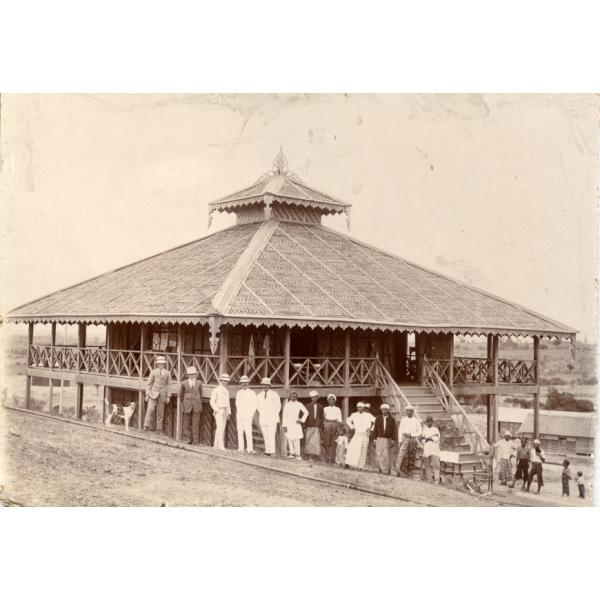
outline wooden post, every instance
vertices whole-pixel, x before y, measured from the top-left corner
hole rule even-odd
[[[448,385],[451,391],[453,390],[454,378],[454,349],[455,337],[453,333],[450,333],[449,356]]]
[[[219,355],[220,357],[219,374],[227,373],[228,347],[228,331],[226,325],[221,325],[220,329],[219,338]]]
[[[182,409],[179,391],[182,379],[182,370],[183,366],[182,361],[182,355],[184,339],[183,332],[183,326],[180,322],[178,326],[177,362],[177,387],[178,393],[177,393],[176,416],[176,441],[181,441],[182,435],[182,416],[181,411]]]
[[[141,325],[140,344],[140,369],[139,373],[140,387],[138,394],[138,429],[143,430],[144,409],[145,409],[143,384],[144,376],[143,378],[144,370],[144,356],[145,342],[146,324],[142,323]]]
[[[488,394],[487,403],[487,439],[490,444],[495,443],[497,439],[498,417],[497,401],[496,394]],[[499,335],[488,334],[487,339],[487,360],[491,362],[490,383],[496,388],[498,381],[498,359]]]
[[[54,321],[51,325],[51,339],[50,354],[49,367],[50,371],[49,384],[49,404],[48,411],[51,416],[53,413],[53,379],[54,359],[54,355],[55,351],[54,348],[56,341],[56,324]]]
[[[31,346],[33,345],[34,327],[34,323],[30,322],[28,325],[28,336],[27,359],[27,367],[31,366],[30,365],[31,355]],[[25,399],[25,408],[30,410],[31,406],[31,377],[26,374]]]
[[[84,384],[79,382],[79,375],[81,364],[80,350],[86,346],[86,323],[79,323],[78,328],[77,362],[77,384],[76,407],[76,420],[82,420],[83,410]]]
[[[345,350],[344,373],[344,387],[347,394],[351,388],[350,382],[350,369],[351,347],[351,329],[345,329]],[[344,396],[342,404],[343,419],[344,423],[349,416],[349,396]]]
[[[533,405],[534,414],[533,417],[533,431],[534,439],[539,437],[540,402],[539,391],[534,394]],[[535,384],[539,386],[539,336],[534,336],[533,341],[534,374]]]
[[[286,326],[284,329],[284,388],[282,414],[289,397],[290,391],[290,374],[291,352],[291,328]],[[287,449],[286,436],[282,425],[280,431],[280,454],[285,457],[287,454]]]

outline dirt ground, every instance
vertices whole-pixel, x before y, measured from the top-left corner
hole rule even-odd
[[[107,431],[88,428],[35,415],[0,409],[1,439],[6,452],[5,471],[0,480],[4,486],[4,496],[20,504],[31,506],[159,506],[163,503],[170,506],[492,506],[520,497],[517,503],[533,505],[548,504],[548,498],[502,492],[497,498],[473,497],[449,487],[385,476],[375,473],[356,472],[308,462],[296,463],[282,458],[250,457],[227,451],[218,456],[211,449],[203,448],[195,452],[155,444],[145,439],[133,439]],[[357,485],[382,494],[392,494],[400,498],[391,498],[296,477],[291,474],[330,479],[351,486]],[[264,464],[289,472],[279,473],[263,469]]]

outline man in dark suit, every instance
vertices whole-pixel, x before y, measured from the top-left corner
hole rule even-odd
[[[200,417],[202,410],[202,385],[197,379],[197,370],[193,366],[187,369],[186,373],[188,377],[180,386],[180,398],[182,407],[183,419],[183,437],[186,442],[198,445],[200,441]]]
[[[374,424],[372,437],[375,441],[375,445],[377,462],[380,472],[386,474],[390,474],[392,441],[395,441],[397,428],[394,418],[390,414],[390,407],[387,403],[381,404],[381,415],[377,416]]]
[[[311,401],[307,406],[308,416],[305,422],[306,430],[306,436],[305,453],[309,459],[314,458],[322,459],[321,440],[321,433],[324,421],[324,415],[323,408],[319,403],[319,396],[317,392],[313,390],[309,394]]]

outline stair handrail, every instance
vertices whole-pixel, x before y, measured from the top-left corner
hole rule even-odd
[[[435,395],[440,397],[447,411],[451,407],[459,412],[470,430],[471,431],[464,432],[470,435],[474,442],[474,451],[479,454],[489,451],[489,444],[485,438],[474,424],[462,406],[458,401],[450,389],[429,362],[427,358],[423,356],[423,363],[426,383],[429,385]]]
[[[410,403],[400,387],[396,382],[390,373],[381,361],[377,358],[376,362],[378,373],[383,376],[385,384],[387,387],[391,388],[394,393],[401,398],[402,404],[401,406],[397,407],[400,413],[403,413],[407,405],[410,405]],[[392,394],[388,394],[388,396],[393,398]]]

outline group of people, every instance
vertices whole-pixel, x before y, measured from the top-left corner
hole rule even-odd
[[[286,438],[289,459],[302,460],[304,456],[310,460],[322,460],[348,468],[365,469],[370,447],[374,448],[377,465],[381,473],[409,476],[414,466],[418,447],[423,447],[423,463],[426,480],[440,481],[440,433],[430,416],[423,427],[412,406],[406,406],[406,413],[398,425],[390,413],[390,406],[385,403],[381,405],[381,415],[373,416],[368,403],[358,402],[355,411],[344,421],[335,395],[329,393],[326,406],[321,405],[318,392],[314,390],[309,393],[310,401],[306,406],[298,400],[297,392],[292,391],[283,407],[279,394],[272,389],[270,377],[263,378],[258,393],[251,389],[249,378],[245,375],[239,379],[240,388],[235,395],[235,414],[238,444],[238,451],[255,454],[252,427],[256,412],[267,456],[275,454],[277,426],[280,422]],[[201,385],[196,368],[191,367],[186,370],[187,377],[180,385],[179,396],[181,401],[183,437],[185,441],[196,445],[200,443],[200,416],[203,410]],[[150,429],[156,414],[156,430],[162,431],[165,405],[169,403],[171,377],[164,357],[159,356],[147,382],[146,396],[147,406],[143,429]],[[219,375],[219,384],[212,390],[209,402],[215,424],[213,448],[224,450],[226,426],[232,414],[228,373]],[[392,456],[394,446],[398,449],[396,455]]]
[[[494,445],[494,455],[498,461],[498,475],[501,485],[506,485],[511,488],[515,487],[516,481],[522,480],[522,489],[529,492],[534,478],[536,478],[537,488],[536,494],[539,494],[544,484],[543,477],[543,465],[546,461],[546,456],[539,439],[533,439],[533,447],[530,447],[528,439],[517,432],[516,438],[521,440],[519,446],[513,441],[511,432],[507,430],[502,438]],[[568,497],[570,493],[569,483],[573,478],[569,461],[565,459],[563,463],[563,470],[561,475],[562,483],[562,495]],[[585,483],[582,471],[578,471],[576,482],[578,486],[580,499],[585,497]],[[516,469],[513,476],[513,458],[516,462]]]

